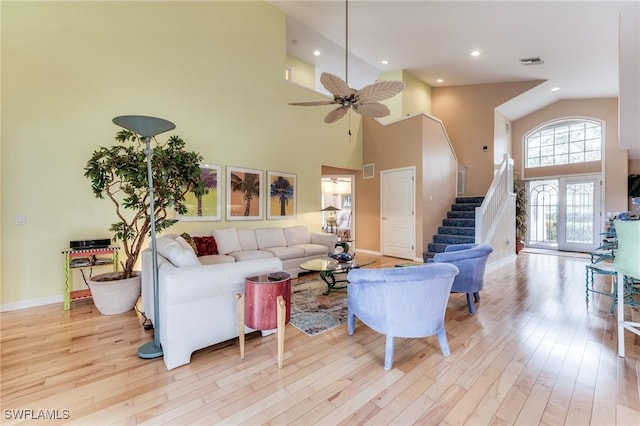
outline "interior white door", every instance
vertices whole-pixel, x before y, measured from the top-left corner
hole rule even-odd
[[[404,168],[381,171],[381,242],[383,255],[407,259],[415,259],[415,168]]]

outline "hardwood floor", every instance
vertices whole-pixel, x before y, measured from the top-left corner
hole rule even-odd
[[[468,316],[464,294],[451,294],[446,317],[451,356],[443,358],[435,336],[421,339],[397,339],[393,370],[383,370],[384,337],[357,322],[355,336],[348,336],[344,325],[312,338],[287,325],[284,368],[276,368],[276,335],[248,337],[244,362],[239,357],[238,339],[193,353],[192,363],[167,372],[161,359],[143,360],[136,356],[138,346],[151,339],[151,332],[144,331],[136,313],[102,317],[90,301],[74,302],[73,310],[64,312],[61,304],[1,313],[1,399],[3,424],[21,423],[17,416],[51,416],[60,424],[316,424],[329,425],[444,424],[640,425],[640,341],[627,331],[625,359],[617,356],[616,318],[608,313],[610,298],[594,294],[586,307],[584,285],[586,259],[523,252],[512,264],[488,272],[476,315]],[[398,259],[382,258],[377,266],[392,266]],[[610,282],[599,275],[595,285],[602,288]],[[627,315],[639,315],[627,306]]]

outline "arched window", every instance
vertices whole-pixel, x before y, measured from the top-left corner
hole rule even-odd
[[[596,121],[583,119],[567,119],[550,123],[536,129],[525,138],[526,145],[525,150],[527,168],[542,167],[578,163],[596,161],[601,161],[602,129],[602,124]]]

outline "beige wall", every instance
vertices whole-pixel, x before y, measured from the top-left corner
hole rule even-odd
[[[403,103],[404,89],[402,93],[380,102],[384,104],[390,109],[391,113],[387,116],[380,119],[382,123],[389,123],[403,117]],[[380,74],[378,80],[392,80],[403,81],[403,70],[393,70]]]
[[[315,91],[315,69],[313,65],[291,56],[287,56],[286,61],[286,66],[290,71],[289,81],[310,89]]]
[[[540,125],[557,119],[573,117],[594,118],[604,122],[605,137],[604,162],[602,167],[604,174],[604,189],[602,194],[605,211],[617,212],[627,210],[627,175],[628,161],[626,151],[619,148],[618,139],[618,107],[616,98],[605,98],[601,99],[581,99],[560,101],[513,122],[513,152],[515,169],[522,171],[523,153],[523,137],[529,132]],[[556,176],[597,172],[601,168],[599,163],[586,163],[581,165],[569,165],[565,167],[556,167],[550,168],[546,171],[539,169],[528,169],[524,170],[522,177],[526,179],[534,177]]]
[[[405,88],[401,94],[402,96],[402,116],[406,117],[407,116],[422,113],[429,115],[431,114],[431,87],[420,80],[407,71],[403,71],[402,76],[403,80],[405,83]]]
[[[180,222],[170,232],[207,233],[213,228],[275,226],[306,224],[313,230],[320,230],[320,180],[322,164],[361,170],[362,135],[359,115],[351,114],[352,137],[348,137],[348,119],[329,125],[322,123],[327,109],[288,106],[291,101],[327,99],[299,86],[285,83],[285,14],[263,2],[2,2],[2,144],[1,301],[3,308],[62,301],[63,261],[61,250],[67,248],[70,240],[106,237],[115,214],[107,201],[94,199],[88,180],[83,177],[83,168],[92,151],[101,145],[112,145],[117,127],[110,122],[115,115],[140,114],[163,117],[177,123],[175,133],[184,138],[190,149],[200,152],[207,163],[297,173],[297,221]],[[26,215],[26,226],[14,224],[18,214]],[[81,280],[75,275],[76,287]]]
[[[512,122],[503,114],[496,110],[494,111],[494,146],[493,159],[494,169],[497,169],[502,164],[505,155],[509,155],[510,158],[512,154],[512,143],[511,132]]]
[[[375,164],[375,179],[362,179],[362,175],[357,175],[356,180],[357,193],[356,202],[356,219],[358,234],[358,248],[378,253],[382,250],[380,234],[380,171],[408,167],[416,167],[416,258],[421,259],[423,252],[440,225],[455,197],[456,185],[456,160],[440,122],[422,113],[385,125],[373,119],[363,119],[365,146],[363,153],[363,164]]]
[[[420,113],[431,114],[431,87],[426,84],[405,70],[393,70],[381,74],[378,80],[396,80],[405,82],[405,87],[401,93],[393,97],[382,102],[390,108],[391,112],[389,116],[378,119],[382,123],[390,123],[398,119],[411,115]]]
[[[484,195],[492,182],[494,167],[494,143],[495,133],[494,128],[495,108],[505,102],[539,84],[539,81],[444,87],[432,88],[432,114],[443,121],[448,133],[459,161],[467,167],[466,196]],[[483,146],[487,146],[487,150],[483,152]]]
[[[423,181],[422,194],[422,216],[417,216],[422,218],[422,238],[419,255],[427,251],[427,244],[432,242],[433,238],[446,215],[455,201],[457,178],[457,166],[458,162],[444,128],[442,122],[429,116],[418,115],[422,122],[422,175],[418,175]]]

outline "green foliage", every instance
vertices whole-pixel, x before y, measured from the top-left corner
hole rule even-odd
[[[115,138],[120,144],[109,147],[101,147],[94,151],[87,163],[84,175],[90,180],[93,193],[99,199],[109,198],[115,206],[117,221],[110,226],[114,241],[122,241],[126,260],[123,266],[123,278],[131,277],[145,238],[151,231],[149,192],[146,157],[146,143],[137,135],[125,129],[117,133]],[[154,199],[155,227],[158,232],[173,225],[176,221],[170,212],[174,210],[181,214],[187,213],[184,195],[191,190],[198,198],[208,192],[202,180],[199,165],[203,158],[198,153],[185,151],[185,142],[178,136],[171,136],[166,143],[160,143],[154,137],[151,144]]]
[[[516,196],[516,214],[515,212],[516,220],[516,236],[523,238],[526,236],[527,228],[527,219],[528,215],[527,208],[527,195],[525,187],[522,182],[518,182],[519,175],[515,172],[513,183],[513,189]]]

